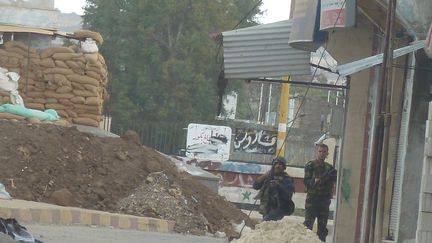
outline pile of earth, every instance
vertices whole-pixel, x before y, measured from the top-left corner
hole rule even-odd
[[[78,131],[75,127],[64,127],[48,124],[32,124],[27,122],[0,120],[0,181],[13,198],[52,203],[64,206],[73,206],[91,209],[168,219],[176,222],[175,231],[200,235],[211,233],[224,232],[229,237],[236,237],[237,233],[233,229],[232,224],[246,221],[248,225],[253,227],[254,223],[240,210],[220,196],[214,193],[184,172],[179,171],[170,160],[155,150],[141,145],[135,133],[130,132],[120,138],[100,137]]]

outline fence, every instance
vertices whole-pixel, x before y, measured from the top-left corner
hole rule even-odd
[[[126,131],[131,130],[135,131],[139,136],[141,143],[146,146],[153,148],[163,153],[171,155],[176,155],[180,154],[181,150],[185,148],[187,131],[187,126],[183,124],[177,123],[150,122],[152,123],[131,124],[126,126],[120,126],[113,124],[111,128],[111,132],[120,135],[124,134]]]

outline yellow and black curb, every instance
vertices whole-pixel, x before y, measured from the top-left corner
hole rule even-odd
[[[147,231],[168,233],[169,232],[173,232],[174,225],[174,221],[164,220],[152,218],[121,214],[110,213],[101,211],[92,210],[70,207],[64,207],[42,203],[19,200],[0,200],[0,217],[5,218],[16,218],[21,224],[30,223],[61,225],[88,225],[110,227],[124,229]]]

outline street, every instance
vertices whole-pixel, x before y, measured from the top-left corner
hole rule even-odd
[[[224,238],[218,238],[202,236],[198,236],[179,234],[139,231],[115,229],[111,228],[103,227],[69,226],[43,225],[29,224],[25,226],[35,238],[45,243],[78,243],[76,242],[85,243],[127,243],[138,242],[147,243],[145,242],[154,243],[169,243],[173,242],[180,243],[226,243],[229,241]]]

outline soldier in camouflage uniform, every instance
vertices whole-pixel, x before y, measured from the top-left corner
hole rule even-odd
[[[294,191],[293,180],[285,171],[286,167],[286,160],[282,157],[276,157],[273,161],[271,170],[257,178],[257,179],[253,184],[253,188],[260,191],[255,198],[260,199],[260,212],[263,216],[263,221],[276,220],[280,220],[285,216],[290,215],[293,213],[295,206],[291,199]]]
[[[325,162],[328,155],[328,146],[324,144],[317,144],[317,160],[309,161],[305,166],[304,184],[307,194],[305,204],[305,218],[304,225],[311,230],[312,230],[316,217],[318,226],[317,234],[320,240],[324,242],[328,233],[327,224],[329,213],[329,208],[333,192],[333,185],[336,180],[337,173],[333,166]]]

